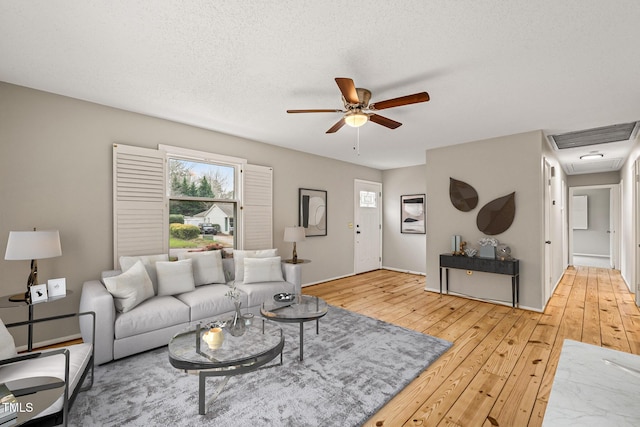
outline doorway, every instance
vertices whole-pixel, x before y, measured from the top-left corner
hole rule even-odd
[[[619,221],[620,203],[619,184],[575,187],[570,187],[570,206],[569,261],[570,265],[604,268],[619,268],[619,241],[617,233]]]
[[[355,274],[357,274],[381,268],[382,244],[382,183],[360,180],[355,179],[354,188],[354,216],[355,230],[354,235],[355,243],[354,266]]]

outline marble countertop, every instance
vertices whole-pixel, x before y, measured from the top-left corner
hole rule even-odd
[[[640,426],[640,356],[613,350],[570,340],[565,340],[563,346],[543,422],[543,427],[590,426]]]

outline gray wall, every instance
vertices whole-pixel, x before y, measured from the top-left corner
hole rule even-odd
[[[387,170],[383,171],[383,232],[384,243],[383,248],[383,266],[390,269],[425,274],[426,245],[430,230],[426,230],[426,234],[401,234],[400,229],[400,196],[410,194],[426,194],[426,169],[425,164],[411,167]],[[426,196],[427,204],[429,203],[429,195]]]
[[[573,229],[573,254],[610,256],[610,236],[608,232],[610,228],[610,191],[608,188],[594,189],[584,189],[574,188],[573,195],[578,196],[587,195],[587,201],[588,229]]]
[[[274,245],[284,254],[290,254],[291,245],[282,241],[284,226],[297,224],[298,187],[328,190],[328,236],[310,238],[298,245],[298,255],[313,261],[303,266],[302,283],[317,282],[353,273],[354,232],[347,225],[353,221],[353,179],[359,179],[382,182],[382,171],[264,144],[207,130],[4,83],[0,84],[0,253],[4,253],[9,230],[60,229],[63,256],[39,262],[39,276],[42,282],[50,278],[65,277],[72,294],[61,301],[35,306],[36,317],[77,311],[82,282],[99,277],[100,271],[112,268],[112,143],[119,143],[151,148],[164,144],[246,158],[250,163],[274,167]],[[23,292],[29,270],[29,261],[7,261],[1,259],[2,294]],[[62,328],[36,328],[35,341],[76,334],[78,329],[74,322],[67,322]],[[26,319],[27,308],[0,309],[0,317],[6,322]],[[16,336],[18,345],[24,343],[24,333]]]
[[[582,186],[603,185],[607,185],[616,184],[620,183],[620,171],[615,171],[611,172],[574,175],[567,175],[567,186],[570,187]]]
[[[478,247],[477,242],[483,235],[476,227],[476,216],[481,207],[492,200],[515,191],[516,213],[512,226],[503,233],[494,237],[511,247],[513,256],[520,259],[520,306],[541,310],[544,303],[542,279],[544,244],[542,158],[544,139],[541,131],[532,132],[428,150],[426,154],[426,176],[428,200],[427,209],[427,227],[429,239],[426,262],[427,288],[437,289],[439,270],[439,254],[450,252],[450,239],[452,235],[458,234],[473,247]],[[450,276],[450,290],[476,297],[511,302],[511,283],[509,277],[475,272],[471,276],[460,270],[452,270]],[[479,205],[471,212],[459,212],[451,203],[449,196],[449,177],[470,183],[479,193]]]

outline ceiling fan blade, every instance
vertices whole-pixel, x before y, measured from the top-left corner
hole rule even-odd
[[[287,113],[336,113],[341,113],[345,112],[345,111],[338,109],[306,109],[302,110],[287,110]]]
[[[373,122],[391,129],[395,129],[402,125],[402,123],[393,120],[376,114],[370,114],[369,116],[369,120]]]
[[[427,92],[418,93],[397,98],[391,99],[370,104],[369,108],[373,110],[379,110],[401,106],[417,103],[426,102],[430,100],[430,98]]]
[[[353,104],[357,104],[360,102],[357,93],[355,85],[352,79],[348,78],[334,78],[343,96],[348,103]]]
[[[343,118],[335,124],[328,130],[327,129],[326,133],[334,133],[336,132],[345,125],[345,119]]]

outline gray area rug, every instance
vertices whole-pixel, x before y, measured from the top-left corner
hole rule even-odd
[[[165,347],[96,367],[93,389],[79,394],[70,414],[70,426],[159,426],[246,426],[360,426],[451,346],[449,342],[338,308],[330,305],[328,314],[320,320],[320,335],[315,334],[315,322],[305,322],[304,360],[299,362],[299,325],[279,323],[285,334],[284,365],[232,377],[216,401],[209,406],[206,415],[198,415],[198,377],[176,369],[170,365]],[[207,381],[207,396],[211,396],[222,377],[209,377]]]

